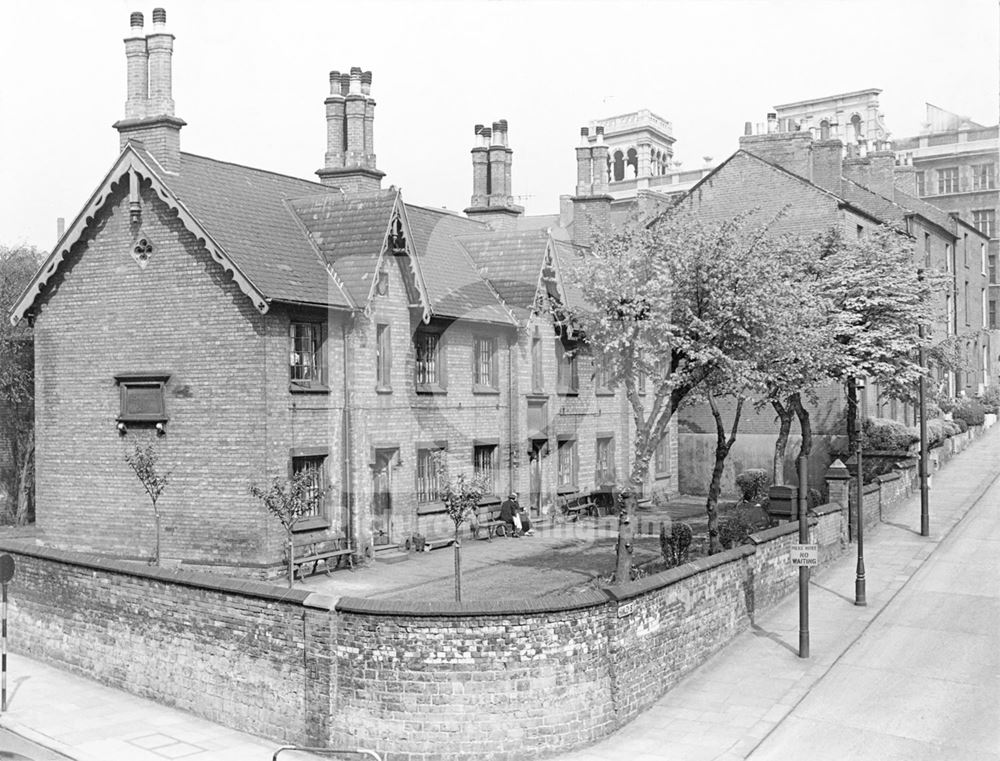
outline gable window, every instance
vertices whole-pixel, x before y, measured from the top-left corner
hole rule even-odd
[[[391,392],[391,327],[387,324],[376,324],[376,391]]]
[[[923,196],[927,195],[926,191],[925,176],[925,172],[921,171],[915,173],[917,196]]]
[[[986,164],[973,165],[972,169],[973,175],[973,190],[990,190],[995,188],[995,177],[996,171],[994,163],[984,163]]]
[[[595,476],[595,485],[614,484],[616,479],[615,468],[615,455],[614,440],[613,436],[599,436],[596,440],[595,459],[596,463]]]
[[[531,344],[531,352],[532,374],[531,383],[533,392],[541,392],[544,387],[543,360],[542,341],[541,337],[536,335],[532,337]]]
[[[555,349],[557,369],[557,392],[561,394],[578,394],[579,384],[576,347],[567,347],[561,338],[556,337],[555,342]]]
[[[417,392],[426,393],[444,392],[446,386],[442,340],[441,334],[423,329],[418,329],[413,335],[414,353],[414,381]]]
[[[492,391],[498,388],[497,347],[496,338],[476,336],[474,340],[473,359],[473,380],[475,391],[482,391],[487,390]]]
[[[669,439],[669,435],[666,431],[659,441],[654,451],[654,476],[658,478],[670,475]]]
[[[487,487],[486,492],[490,494],[496,494],[496,456],[498,445],[494,443],[481,443],[473,446],[473,460],[474,476],[483,478]]]
[[[557,478],[558,486],[575,486],[577,483],[578,469],[578,455],[575,439],[566,439],[558,441],[557,460]]]
[[[994,237],[996,222],[996,209],[972,210],[974,226],[981,232],[989,237]]]
[[[438,468],[437,458],[443,454],[444,447],[422,447],[417,449],[416,470],[416,502],[423,504],[436,502],[440,500],[441,490],[440,472]]]
[[[157,423],[167,421],[165,406],[165,387],[170,375],[165,373],[127,373],[114,376],[120,388],[120,409],[117,421],[124,423]]]
[[[958,167],[950,167],[938,169],[937,176],[937,190],[938,194],[958,193]]]
[[[294,449],[291,461],[291,469],[292,475],[307,474],[305,497],[310,506],[308,510],[301,515],[295,525],[295,529],[304,530],[318,527],[324,524],[326,513],[326,498],[327,490],[326,465],[327,453],[318,454],[310,450],[308,454],[296,454]]]
[[[323,323],[292,321],[289,327],[289,378],[292,389],[325,389],[325,364],[322,352],[323,346]]]

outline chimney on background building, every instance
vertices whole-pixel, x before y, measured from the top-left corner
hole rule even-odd
[[[844,147],[842,142],[838,139],[822,140],[813,142],[811,147],[812,159],[812,178],[813,183],[831,192],[840,195],[842,191],[842,185]]]
[[[327,127],[327,148],[323,167],[316,172],[323,184],[350,193],[370,194],[379,191],[384,172],[377,170],[373,134],[375,100],[371,97],[372,72],[353,66],[348,74],[332,70],[329,75],[330,95],[325,99]]]
[[[844,161],[843,166],[844,176],[886,198],[892,199],[895,183],[895,154],[890,150],[881,150],[869,151],[864,157],[851,158]]]
[[[589,246],[596,232],[607,227],[610,222],[611,202],[613,197],[609,194],[608,163],[608,148],[604,141],[604,126],[597,126],[595,140],[592,144],[589,138],[589,129],[585,127],[580,129],[581,143],[576,149],[577,171],[577,181],[576,194],[572,199],[573,215],[572,241],[578,245]]]
[[[522,207],[514,205],[512,193],[512,150],[509,146],[507,119],[495,121],[490,128],[480,124],[475,125],[475,144],[471,151],[473,170],[473,192],[470,206],[464,210],[467,216],[486,222],[494,229],[513,229],[517,218],[524,212]]]
[[[180,169],[179,131],[186,123],[175,116],[172,94],[172,57],[174,36],[166,31],[166,11],[156,7],[153,11],[153,32],[143,36],[144,20],[142,13],[134,12],[130,15],[130,32],[125,39],[127,66],[127,98],[124,118],[113,125],[120,135],[120,151],[131,141],[140,142],[166,171],[177,173]]]

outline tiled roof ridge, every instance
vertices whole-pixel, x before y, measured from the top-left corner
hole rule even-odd
[[[475,260],[459,238],[461,236],[453,236],[457,247],[466,258],[472,269],[486,286],[495,299],[503,308],[514,325],[519,325],[520,321],[518,320],[514,311],[502,296],[489,277],[484,274]]]
[[[326,256],[320,249],[305,225],[286,198],[281,202],[285,209],[301,232],[310,247],[314,252],[330,278],[343,296],[347,304],[356,309],[357,305],[347,289],[342,279]]]
[[[481,221],[472,219],[455,210],[434,207],[423,204],[404,201],[404,204],[409,207],[435,213],[452,218],[457,219],[482,227],[484,231],[489,229],[488,225]]]
[[[255,167],[237,162],[228,161],[198,154],[182,151],[180,156],[202,160],[218,164],[222,164],[259,173],[266,174],[281,178],[315,186],[318,190],[322,189],[331,194],[344,193],[339,189],[324,185],[319,182],[298,177],[271,170]]]

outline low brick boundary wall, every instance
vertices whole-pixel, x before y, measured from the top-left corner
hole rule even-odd
[[[589,744],[622,726],[753,622],[754,616],[786,596],[797,583],[788,548],[797,541],[797,522],[753,535],[752,543],[633,582],[577,594],[535,599],[429,603],[349,598],[339,600],[253,581],[162,569],[34,546],[23,540],[0,540],[0,549],[15,555],[18,568],[11,590],[11,649],[70,669],[94,679],[261,736],[305,744],[374,747],[394,761],[538,758]],[[843,510],[835,505],[821,507],[809,521],[824,560],[837,556],[845,544]]]

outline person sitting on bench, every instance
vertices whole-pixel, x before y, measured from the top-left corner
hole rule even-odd
[[[518,496],[516,492],[512,492],[506,500],[501,505],[499,517],[502,520],[508,525],[514,537],[519,537],[523,534],[527,536],[533,536],[534,532],[531,526],[530,520],[526,512],[524,512],[518,502]]]

